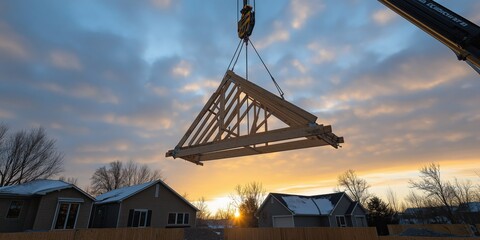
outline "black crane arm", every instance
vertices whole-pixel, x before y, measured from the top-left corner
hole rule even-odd
[[[480,73],[480,27],[438,3],[432,0],[377,0],[379,1],[394,11],[437,39],[455,52],[459,60],[466,60],[476,71]]]

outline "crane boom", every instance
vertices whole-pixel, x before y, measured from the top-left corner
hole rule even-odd
[[[458,59],[466,61],[480,74],[480,27],[438,3],[432,0],[377,0],[379,1],[397,13],[411,22],[424,31],[428,33],[454,51]]]

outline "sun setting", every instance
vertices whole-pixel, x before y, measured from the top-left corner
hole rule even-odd
[[[378,234],[384,234],[388,224],[471,224],[480,228],[480,204],[480,58],[480,0],[388,0],[366,1],[306,0],[182,1],[160,0],[138,1],[11,1],[0,1],[0,231],[49,233],[56,229],[114,228],[146,228],[179,231],[189,240],[188,231],[195,228],[210,229],[209,237],[225,237],[222,229],[316,227],[379,227]]]
[[[241,216],[239,211],[237,209],[234,214],[234,217],[237,219],[239,219]]]

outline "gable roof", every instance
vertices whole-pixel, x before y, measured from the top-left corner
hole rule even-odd
[[[470,212],[480,212],[480,202],[469,202],[467,203],[463,203],[458,207],[465,211],[466,210]]]
[[[320,195],[308,196],[287,194],[273,193],[268,194],[276,199],[289,210],[296,215],[330,215],[337,205],[337,204],[344,194],[342,191],[338,193],[324,194]],[[263,203],[259,209],[259,210],[263,207]]]
[[[130,186],[125,187],[117,189],[107,192],[96,197],[96,203],[100,204],[114,202],[120,202],[135,194],[140,192],[145,189],[155,184],[158,181],[151,181],[153,182],[149,182],[141,184]]]
[[[368,213],[368,209],[367,211],[358,201],[355,201],[351,202],[351,203],[349,207],[346,211],[345,215],[353,215],[354,212],[357,207],[361,209],[365,214]]]
[[[34,180],[26,183],[15,185],[0,187],[0,195],[9,196],[28,196],[41,195],[45,195],[51,192],[66,189],[73,188],[79,191],[86,196],[93,200],[94,198],[77,187],[73,184],[67,183],[60,180],[40,179],[38,180]]]
[[[174,194],[193,208],[198,211],[198,209],[187,200],[167,185],[167,184],[160,180],[149,182],[131,186],[124,187],[107,192],[96,197],[96,201],[95,204],[103,204],[108,203],[121,202],[126,199],[137,194],[146,189],[158,183],[162,185]]]

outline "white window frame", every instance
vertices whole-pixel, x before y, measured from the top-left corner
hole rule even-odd
[[[190,213],[184,212],[169,212],[167,216],[167,225],[170,226],[189,226],[190,224]],[[168,222],[170,215],[171,214],[175,214],[175,222],[176,223],[172,224]],[[181,223],[178,223],[180,213],[181,215],[182,213],[182,219]],[[188,218],[188,223],[185,223],[185,219],[186,215],[188,215],[187,220]]]
[[[133,228],[135,223],[133,221],[135,217],[135,212],[139,212],[138,226],[135,226],[139,228],[143,228],[147,227],[148,215],[148,209],[134,209],[132,217],[132,226]],[[143,225],[139,224],[141,223],[141,214],[144,213],[145,213],[145,220]]]
[[[68,222],[68,217],[70,213],[72,203],[73,204],[78,204],[78,207],[74,222],[73,228],[71,229],[76,229],[76,225],[80,212],[81,206],[81,202],[73,201],[59,201],[58,200],[54,218],[53,220],[51,229],[54,230],[69,230],[67,229],[66,229],[66,225]],[[63,226],[63,228],[56,229],[55,227],[60,209],[60,206],[63,204],[68,204],[68,210],[66,215],[67,217],[65,222]]]
[[[347,227],[346,217],[343,215],[337,215],[335,216],[336,222],[337,227]],[[341,224],[341,220],[339,221],[338,219],[342,219],[343,217],[343,220],[344,224]]]

